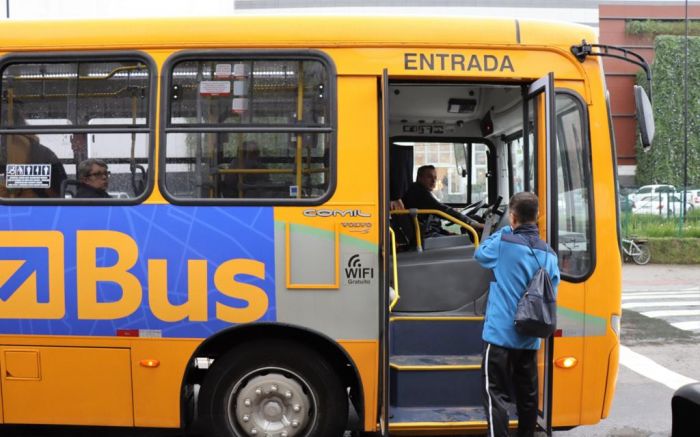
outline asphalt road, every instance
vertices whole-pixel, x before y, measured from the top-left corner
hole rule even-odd
[[[675,266],[655,265],[639,266],[627,264],[623,270],[623,309],[626,304],[631,307],[623,310],[621,343],[626,349],[649,359],[666,369],[693,380],[700,380],[700,330],[685,330],[672,326],[679,323],[692,327],[695,320],[700,320],[700,316],[663,316],[669,312],[663,309],[670,305],[673,310],[693,314],[700,305],[693,305],[695,293],[700,293],[700,266]],[[572,430],[554,432],[555,437],[669,437],[672,419],[670,404],[674,389],[668,386],[673,384],[662,372],[646,373],[637,369],[633,371],[634,361],[621,358],[616,394],[609,417],[598,424],[589,426],[581,426]],[[0,436],[5,437],[103,437],[175,437],[183,434],[173,430],[67,427],[5,426],[0,428]],[[653,305],[639,306],[639,302],[659,302]],[[657,317],[645,316],[641,313],[661,315]],[[677,294],[687,294],[676,299]],[[681,304],[669,304],[675,300]]]

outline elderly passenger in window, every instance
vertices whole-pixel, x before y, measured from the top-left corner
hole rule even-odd
[[[92,158],[80,162],[77,169],[79,183],[76,195],[77,198],[112,198],[107,192],[110,174],[106,163],[101,160]]]

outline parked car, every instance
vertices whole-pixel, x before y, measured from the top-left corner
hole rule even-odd
[[[700,189],[696,188],[694,189],[688,189],[686,192],[687,201],[695,208],[700,207]]]
[[[680,215],[681,211],[682,199],[681,195],[677,193],[659,193],[655,194],[648,194],[637,198],[632,204],[632,214],[650,214],[664,216],[675,216]],[[686,200],[685,207],[685,211],[687,212],[693,209],[692,204]]]
[[[676,189],[673,185],[663,184],[658,184],[654,185],[646,185],[641,187],[634,192],[628,195],[629,202],[635,202],[639,198],[646,195],[650,195],[662,193],[677,193]]]

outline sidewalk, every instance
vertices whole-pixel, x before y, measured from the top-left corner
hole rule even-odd
[[[625,262],[622,274],[623,290],[652,290],[661,287],[675,289],[700,288],[700,264],[688,265],[677,265],[649,264],[642,266]]]

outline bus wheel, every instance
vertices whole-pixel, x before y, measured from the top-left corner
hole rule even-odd
[[[348,402],[347,395],[336,374],[324,358],[314,351],[295,343],[276,341],[270,341],[238,349],[216,359],[202,386],[200,418],[206,422],[214,435],[221,437],[264,437],[322,437],[342,436],[348,418]]]

